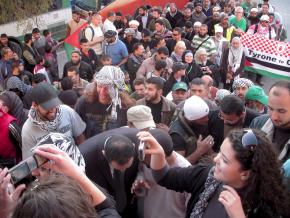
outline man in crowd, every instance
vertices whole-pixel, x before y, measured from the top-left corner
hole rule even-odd
[[[171,91],[174,84],[178,82],[186,82],[185,75],[185,70],[187,69],[188,65],[181,62],[176,62],[173,64],[172,71],[172,72],[170,76],[166,82],[165,83],[163,91],[163,95],[165,96]]]
[[[85,123],[84,123],[80,117],[74,110],[69,107],[65,105],[61,105],[61,103],[57,96],[56,90],[48,83],[43,82],[36,85],[32,90],[32,106],[29,112],[29,117],[24,124],[22,130],[22,158],[25,159],[32,155],[31,147],[32,148],[35,146],[39,139],[51,132],[56,132],[64,134],[72,140],[78,145],[82,143],[85,139],[83,133],[86,127]]]
[[[178,82],[174,84],[172,88],[172,102],[177,105],[181,102],[186,100],[188,96],[188,87],[186,83],[184,82]]]
[[[103,49],[103,53],[110,56],[112,59],[112,65],[122,67],[120,68],[124,68],[124,64],[127,62],[128,56],[129,55],[128,52],[126,45],[117,37],[117,32],[112,30],[108,30],[104,35],[106,43],[104,44]]]
[[[0,61],[0,90],[2,86],[3,89],[4,87],[4,80],[8,79],[9,77],[13,76],[12,73],[12,60],[13,54],[12,50],[8,47],[4,47],[1,51],[1,57],[2,57]]]
[[[157,53],[143,61],[140,67],[137,72],[137,78],[144,77],[145,77],[148,72],[152,72],[154,70],[156,61],[163,60],[165,60],[167,65],[167,69],[171,72],[171,71],[173,64],[172,60],[167,56],[169,56],[169,52],[167,47],[160,47],[159,49],[158,47]]]
[[[243,101],[245,100],[245,95],[247,91],[250,87],[254,85],[252,81],[248,79],[244,78],[240,78],[235,80],[234,81],[232,86],[233,92],[233,94],[237,96]]]
[[[164,39],[171,38],[172,34],[172,32],[166,28],[165,24],[164,23],[163,19],[157,19],[155,22],[155,30],[153,34],[153,37],[156,38],[160,38]]]
[[[103,28],[103,33],[106,33],[108,31],[112,31],[116,32],[117,35],[117,30],[114,24],[115,18],[116,20],[116,16],[115,12],[111,11],[109,12],[108,12],[106,20],[104,21]]]
[[[25,65],[25,69],[32,73],[33,73],[35,65],[36,65],[36,61],[35,59],[37,55],[37,53],[34,49],[32,45],[33,44],[32,35],[33,34],[25,34],[24,37],[23,55],[23,57]]]
[[[88,41],[88,43],[89,47],[93,49],[95,53],[99,56],[102,54],[102,43],[104,40],[104,35],[102,29],[102,16],[98,13],[97,12],[93,12],[91,16],[91,22],[89,26],[85,28],[85,37]]]
[[[83,94],[86,87],[89,83],[89,82],[81,78],[80,79],[79,70],[76,66],[71,66],[67,71],[67,75],[71,80],[73,84],[73,89],[77,92],[78,96],[84,95]]]
[[[85,20],[81,18],[80,19],[80,15],[79,12],[75,11],[73,11],[72,14],[72,20],[69,21],[67,25],[66,37],[70,36],[72,34],[78,29],[86,23],[86,20]]]
[[[169,21],[172,28],[175,28],[176,26],[177,21],[182,17],[182,13],[178,10],[175,3],[170,3],[169,6],[169,11],[166,13],[165,18]]]
[[[132,98],[136,100],[136,101],[143,98],[145,95],[145,78],[138,78],[133,81],[133,86],[135,90],[130,96]]]
[[[33,46],[38,55],[42,56],[42,58],[45,54],[45,51],[46,39],[43,35],[42,37],[40,30],[38,28],[34,28],[32,31],[33,42]]]
[[[185,157],[192,165],[199,161],[202,156],[207,153],[210,153],[211,148],[214,144],[214,140],[212,136],[208,135],[207,128],[208,116],[209,112],[209,108],[205,101],[201,98],[197,96],[193,96],[185,100],[183,109],[178,115],[174,122],[171,124],[169,132],[172,138],[174,149],[176,151]]]
[[[270,19],[268,15],[263,15],[262,17],[261,15],[260,22],[257,24],[253,24],[255,25],[250,26],[247,32],[247,33],[251,35],[255,35],[263,38],[270,39],[275,39],[276,35],[274,28],[269,25],[269,21]]]
[[[145,50],[143,45],[140,43],[135,43],[133,46],[133,51],[131,55],[130,55],[126,64],[126,68],[129,74],[130,78],[130,83],[132,87],[134,87],[133,82],[135,80],[136,76],[136,74],[141,65],[145,59],[144,54]]]
[[[213,149],[216,152],[218,152],[221,145],[228,132],[234,128],[245,128],[250,126],[250,124],[255,117],[259,116],[259,114],[252,110],[244,107],[244,103],[239,97],[232,95],[226,95],[222,100],[220,104],[220,109],[209,112],[209,120],[208,122],[209,134],[213,136],[215,143]]]
[[[91,137],[104,131],[126,125],[127,121],[126,114],[127,109],[133,105],[136,102],[130,98],[126,93],[124,89],[124,75],[120,68],[112,66],[104,66],[98,73],[95,77],[95,84],[92,84],[94,87],[92,99],[87,97],[86,94],[84,96],[80,97],[75,107],[76,112],[79,114],[86,124],[85,134],[87,138]],[[119,96],[121,100],[121,105],[119,100]]]
[[[216,52],[216,47],[214,42],[212,38],[207,34],[208,32],[208,27],[206,24],[202,24],[199,31],[197,35],[195,35],[192,41],[194,49],[197,51],[200,48],[204,48],[206,51],[210,60],[214,63],[214,59]]]
[[[189,21],[193,23],[194,23],[194,21],[192,17],[192,9],[188,7],[186,7],[183,11],[183,16],[177,21],[176,26],[177,27],[183,28],[184,27],[186,22]]]
[[[81,60],[85,62],[91,66],[94,72],[96,70],[99,64],[99,59],[101,58],[97,56],[95,52],[89,45],[89,41],[85,38],[84,38],[80,40],[80,44]]]
[[[268,139],[273,143],[273,148],[277,153],[279,159],[282,163],[286,161],[290,158],[290,151],[289,147],[290,143],[290,87],[290,81],[282,80],[284,81],[279,81],[274,84],[270,89],[269,93],[268,108],[268,114],[255,118],[249,127],[260,129],[267,134]]]
[[[152,77],[146,80],[145,98],[144,96],[144,98],[137,101],[137,105],[145,105],[151,108],[152,113],[154,121],[157,125],[157,127],[167,125],[168,127],[170,123],[174,112],[175,110],[175,104],[168,100],[164,97],[162,95],[164,83],[163,83],[162,79],[161,79],[157,77]]]
[[[22,50],[20,46],[16,43],[8,39],[8,38],[7,34],[3,33],[2,33],[0,37],[0,51],[5,47],[9,47],[13,52],[17,54],[18,58],[21,58],[22,56]]]
[[[196,2],[195,5],[194,12],[192,13],[193,23],[197,22],[197,21],[201,23],[204,23],[206,21],[207,17],[204,13],[202,9],[202,4],[198,2]]]
[[[251,86],[247,91],[245,95],[245,106],[261,114],[265,114],[267,113],[268,97],[265,93],[262,87],[256,86]]]
[[[93,77],[93,71],[91,65],[81,60],[81,53],[77,50],[76,50],[71,53],[71,61],[69,61],[64,65],[63,72],[63,78],[67,76],[67,72],[69,67],[74,66],[78,68],[79,69],[79,73],[80,77],[81,78],[88,81],[91,81]]]
[[[139,23],[138,29],[140,32],[144,29],[150,28],[149,27],[149,25],[152,19],[153,19],[151,15],[148,12],[148,10],[146,6],[144,5],[145,6],[141,6],[138,10],[139,15],[136,18],[136,19]]]
[[[178,41],[183,41],[185,43],[187,51],[188,49],[192,50],[191,43],[189,40],[182,38],[182,34],[183,32],[182,28],[178,27],[175,27],[172,32],[172,38],[167,39],[166,41],[166,45],[169,50],[169,54],[171,54],[174,49],[175,46]]]
[[[148,27],[153,33],[155,30],[155,22],[160,19],[161,20],[163,21],[164,25],[168,30],[172,30],[172,28],[169,22],[166,18],[162,17],[162,12],[160,8],[156,7],[155,6],[152,10],[152,16],[153,18],[150,23]]]

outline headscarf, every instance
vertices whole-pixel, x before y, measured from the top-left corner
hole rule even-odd
[[[125,81],[124,83],[125,77],[123,72],[119,67],[111,66],[105,66],[96,74],[95,79],[97,85],[100,84],[109,86],[109,94],[112,101],[110,105],[107,109],[108,111],[110,107],[112,107],[111,112],[111,116],[113,120],[117,120],[117,106],[121,107],[121,100],[119,94],[120,91],[124,91],[125,89]]]
[[[11,91],[5,91],[0,94],[0,98],[5,104],[9,109],[8,113],[16,118],[21,127],[24,123],[28,117],[28,111],[27,111],[23,108],[23,104],[21,100],[18,95]]]
[[[254,84],[251,80],[244,78],[240,78],[235,80],[234,79],[232,87],[235,93],[236,88],[239,87],[246,87],[248,88],[254,85]]]
[[[236,71],[240,66],[243,54],[243,47],[242,45],[239,37],[235,37],[232,39],[232,43],[234,41],[238,41],[240,46],[238,48],[234,48],[232,45],[229,50],[228,60],[229,66],[231,66],[233,70],[233,72],[237,72]]]
[[[6,87],[6,90],[10,90],[17,89],[25,95],[31,88],[32,90],[32,86],[28,85],[27,85],[16,76],[13,76],[7,79],[5,87]]]

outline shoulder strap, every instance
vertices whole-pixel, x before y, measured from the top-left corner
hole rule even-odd
[[[211,37],[209,35],[205,40],[204,39],[200,45],[199,43],[199,45],[196,49],[193,55],[194,55],[199,48]]]
[[[269,39],[273,38],[271,36],[271,28],[270,24],[268,28],[269,32]]]
[[[258,24],[255,24],[254,35],[258,30]]]
[[[92,36],[91,41],[93,41],[94,35],[95,34],[94,31],[93,27],[89,25],[88,27],[92,32]]]

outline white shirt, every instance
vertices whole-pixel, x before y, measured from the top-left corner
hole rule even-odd
[[[103,25],[103,33],[105,33],[109,30],[113,30],[113,31],[117,32],[117,30],[114,24],[113,25],[113,21],[112,23],[109,19],[106,19]]]
[[[93,35],[91,28],[86,28],[85,32],[85,36],[88,41],[92,41],[96,40],[96,38],[103,36],[104,36],[101,26],[96,26],[92,24],[89,25],[93,28],[94,33]],[[90,47],[93,49],[97,55],[101,55],[102,53],[102,42],[98,43]],[[92,36],[94,35],[94,37]],[[92,38],[93,37],[93,40]]]

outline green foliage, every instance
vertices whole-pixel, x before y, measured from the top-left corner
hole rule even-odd
[[[53,3],[54,0],[0,0],[0,24],[3,24],[11,22],[20,21],[20,22],[32,17],[37,16],[43,13],[48,12],[51,7],[52,7]]]

